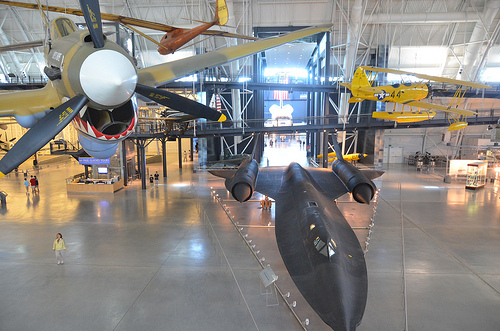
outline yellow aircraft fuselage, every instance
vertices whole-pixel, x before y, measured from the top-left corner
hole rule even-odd
[[[426,98],[428,95],[428,87],[422,83],[406,83],[402,84],[397,84],[372,87],[361,87],[357,89],[353,89],[352,92],[353,97],[367,100],[387,102],[394,102],[403,104],[408,101],[420,100]]]

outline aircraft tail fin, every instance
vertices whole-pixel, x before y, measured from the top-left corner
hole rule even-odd
[[[364,87],[368,87],[372,86],[370,84],[367,76],[364,69],[360,67],[358,67],[354,74],[351,84],[352,85],[351,90],[353,91],[359,88]]]
[[[218,25],[222,26],[226,24],[227,24],[229,15],[228,16],[228,11],[226,1],[224,0],[217,0],[216,5],[216,9],[215,14],[214,21],[216,21]]]
[[[349,89],[351,89],[351,83],[339,83],[339,85],[343,86]]]

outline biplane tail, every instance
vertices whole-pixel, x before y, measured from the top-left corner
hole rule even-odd
[[[360,67],[358,67],[354,74],[354,76],[351,83],[351,91],[353,91],[353,92],[358,89],[364,87],[370,87],[371,85],[366,74],[364,69]]]

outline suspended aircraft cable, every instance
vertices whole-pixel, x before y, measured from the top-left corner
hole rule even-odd
[[[407,297],[407,291],[406,270],[406,266],[405,247],[404,224],[403,202],[402,193],[402,189],[401,182],[399,182],[400,207],[401,227],[402,252],[402,266],[403,288],[403,300],[404,298],[403,307],[405,319],[405,331],[408,331],[408,320]]]
[[[168,51],[168,48],[163,45],[151,37],[142,32],[128,24],[121,23],[123,24],[123,25],[137,33],[158,46]]]

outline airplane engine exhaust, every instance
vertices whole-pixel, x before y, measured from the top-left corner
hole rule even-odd
[[[369,204],[373,198],[376,190],[375,184],[369,179],[358,169],[349,163],[345,161],[341,160],[335,160],[331,168],[344,183],[355,200],[360,203]]]
[[[253,160],[247,161],[239,167],[233,178],[226,179],[225,184],[226,187],[236,201],[244,202],[250,199],[253,194],[256,180],[258,172],[258,165],[256,161],[252,159]]]

